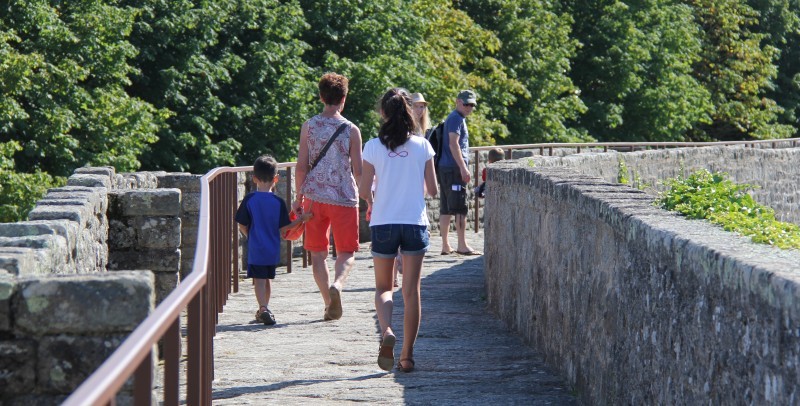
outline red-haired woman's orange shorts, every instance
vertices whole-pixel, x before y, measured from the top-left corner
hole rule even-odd
[[[358,207],[345,207],[306,200],[303,210],[308,210],[309,204],[313,217],[305,225],[304,249],[312,252],[327,251],[329,246],[329,236],[332,227],[335,244],[336,252],[356,252],[359,248],[359,214]]]

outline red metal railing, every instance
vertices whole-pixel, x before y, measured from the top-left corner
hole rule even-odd
[[[122,344],[63,404],[69,406],[115,404],[115,396],[126,381],[133,375],[134,381],[134,405],[150,405],[152,400],[153,365],[152,348],[159,340],[163,340],[164,378],[164,405],[175,406],[180,403],[180,314],[188,307],[187,332],[186,405],[211,405],[213,370],[213,338],[218,315],[222,310],[231,291],[238,292],[238,229],[233,220],[238,201],[238,172],[252,171],[252,167],[215,168],[201,178],[201,199],[196,252],[192,271],[132,333]],[[512,150],[538,149],[542,156],[546,148],[552,156],[554,148],[576,148],[578,153],[583,148],[623,149],[650,148],[745,144],[750,147],[765,143],[775,148],[778,143],[790,142],[792,147],[800,145],[800,139],[736,142],[694,143],[663,142],[659,143],[587,143],[533,144],[500,146],[510,158]],[[286,169],[286,189],[287,203],[291,204],[291,188],[293,163],[281,163],[278,167]],[[471,149],[475,154],[474,177],[478,183],[480,152],[497,147],[476,147]],[[475,199],[475,230],[478,231],[480,201]],[[287,258],[291,258],[291,245],[287,244]],[[303,267],[307,266],[307,254],[303,252]],[[291,272],[291,259],[287,271]]]

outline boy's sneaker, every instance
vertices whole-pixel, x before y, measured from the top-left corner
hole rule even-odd
[[[276,320],[272,312],[267,308],[263,308],[264,310],[259,309],[256,313],[256,318],[260,321],[267,325],[272,325],[276,324]]]

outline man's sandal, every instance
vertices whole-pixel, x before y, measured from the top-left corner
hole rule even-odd
[[[398,363],[396,368],[402,372],[408,373],[413,371],[414,369],[415,363],[413,359],[412,358],[409,358],[405,359],[401,359]],[[410,363],[410,365],[405,367],[402,365],[405,363]]]
[[[395,335],[391,334],[385,334],[381,342],[379,349],[379,353],[377,361],[378,365],[382,370],[389,371],[391,370],[394,364],[394,359],[393,348],[395,344],[396,340]]]

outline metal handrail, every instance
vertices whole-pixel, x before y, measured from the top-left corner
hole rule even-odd
[[[238,291],[238,275],[231,273],[231,266],[238,261],[238,250],[229,258],[232,248],[237,246],[238,232],[235,227],[229,227],[230,234],[221,233],[220,222],[211,222],[212,210],[222,209],[221,219],[233,221],[232,211],[236,209],[237,187],[236,174],[253,170],[251,166],[215,168],[201,177],[200,209],[197,242],[192,271],[126,339],[104,363],[65,400],[64,406],[115,404],[115,395],[130,377],[134,375],[134,404],[150,404],[152,400],[152,348],[160,340],[164,339],[164,405],[179,405],[180,313],[188,307],[187,405],[211,405],[211,383],[213,375],[213,339],[216,323],[211,317],[220,313],[230,290]],[[480,152],[499,147],[508,154],[517,149],[539,149],[542,156],[546,147],[552,156],[552,148],[570,148],[603,147],[606,152],[608,148],[673,147],[724,145],[753,145],[765,143],[791,142],[792,148],[800,142],[800,138],[774,140],[690,143],[674,142],[610,143],[562,143],[506,145],[469,148],[475,155],[474,175],[477,182]],[[285,168],[287,173],[286,196],[291,205],[292,169],[296,167],[296,162],[279,163],[279,168]],[[478,232],[480,202],[475,198],[475,231]],[[224,193],[211,194],[218,177]],[[217,240],[224,242],[223,247],[213,244]],[[291,245],[287,245],[287,254],[291,257]],[[291,259],[287,271],[291,272]]]

